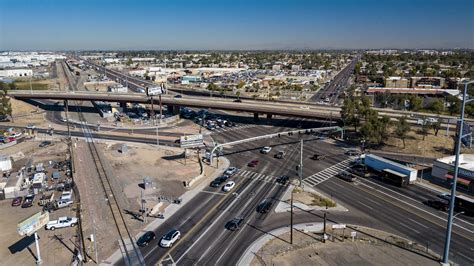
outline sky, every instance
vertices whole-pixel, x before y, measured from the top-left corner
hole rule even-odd
[[[434,48],[474,48],[474,0],[219,0],[69,0],[0,0],[0,50],[210,50],[311,49],[325,49]]]

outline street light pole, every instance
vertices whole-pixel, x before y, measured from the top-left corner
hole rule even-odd
[[[292,246],[293,242],[293,193],[294,189],[293,187],[291,191],[290,208],[290,213],[291,211],[290,218],[290,243]]]
[[[449,213],[444,246],[444,251],[442,264],[448,264],[449,258],[449,253],[451,237],[453,220],[455,197],[459,167],[459,161],[461,146],[461,139],[466,136],[463,133],[463,127],[465,106],[466,102],[468,102],[471,100],[466,100],[467,94],[467,90],[468,84],[474,83],[474,81],[464,83],[464,88],[462,102],[461,110],[460,121],[457,134],[457,139],[455,153],[455,159],[454,172],[453,183],[451,189],[451,196],[449,204]]]

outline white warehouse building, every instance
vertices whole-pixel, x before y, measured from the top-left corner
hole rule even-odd
[[[20,77],[29,77],[33,75],[33,70],[31,69],[8,69],[4,70],[0,70],[0,77],[9,77],[13,78]]]
[[[474,195],[474,154],[460,154],[459,161],[459,169],[457,181],[457,190],[469,193]],[[436,159],[433,163],[432,176],[435,180],[437,182],[445,184],[451,184],[454,176],[454,169],[455,155]]]

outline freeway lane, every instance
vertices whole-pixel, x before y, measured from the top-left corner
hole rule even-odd
[[[309,100],[315,102],[323,100],[327,98],[329,99],[329,103],[336,104],[340,93],[344,90],[347,85],[349,78],[353,72],[355,65],[359,59],[359,56],[355,57],[349,64],[336,75],[330,83],[326,85],[314,94]]]

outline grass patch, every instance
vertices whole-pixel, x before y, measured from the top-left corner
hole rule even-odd
[[[48,90],[49,86],[43,82],[38,82],[32,81],[31,84],[31,88],[34,90]],[[16,87],[20,90],[29,90],[30,88],[30,82],[28,81],[24,81],[26,82],[15,82]]]
[[[311,194],[312,198],[312,205],[316,206],[320,206],[335,207],[336,205],[336,203],[335,202],[331,200],[320,196],[315,194]]]

